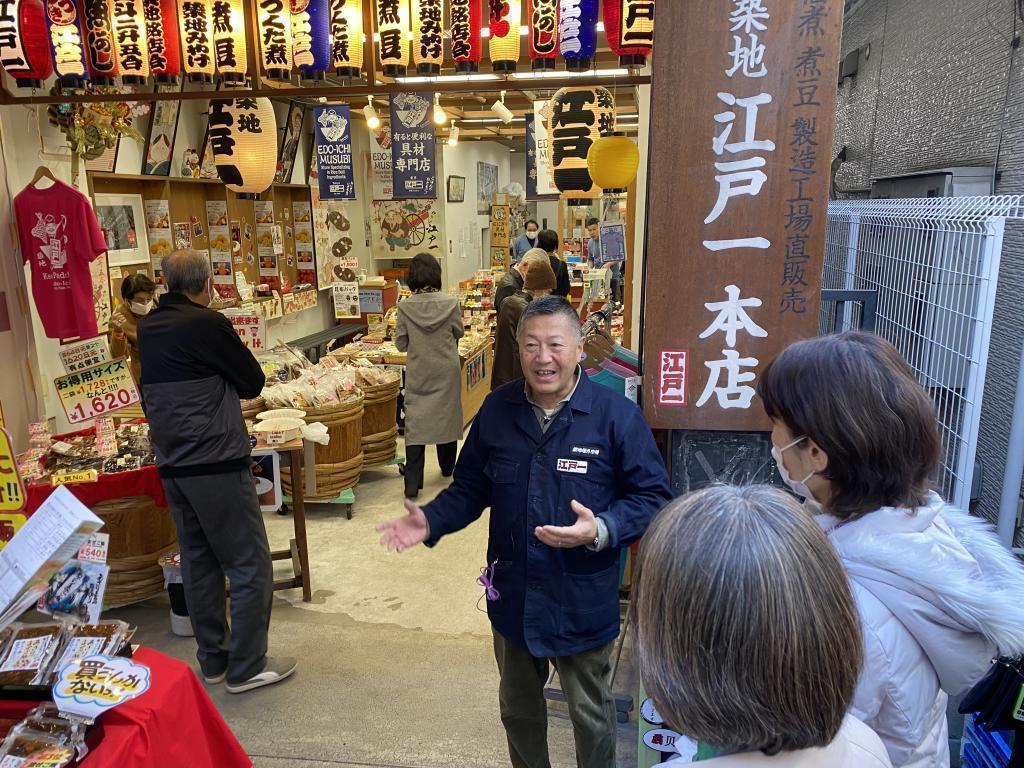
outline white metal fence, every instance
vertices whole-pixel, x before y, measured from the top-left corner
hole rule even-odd
[[[858,200],[829,202],[822,289],[878,291],[875,332],[893,343],[910,363],[917,376],[934,398],[945,452],[937,484],[944,497],[966,510],[970,499],[991,328],[1006,218],[1024,218],[1021,196]],[[859,327],[859,307],[848,302],[838,318],[835,304],[822,306],[821,333]]]

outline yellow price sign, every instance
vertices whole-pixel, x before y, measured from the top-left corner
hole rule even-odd
[[[56,389],[69,422],[77,424],[140,402],[140,396],[126,360],[121,358],[53,379]]]
[[[52,474],[51,479],[51,487],[56,487],[59,485],[65,485],[79,483],[92,483],[98,481],[98,472],[94,469],[82,471]]]
[[[26,495],[23,483],[19,473],[12,440],[9,433],[0,426],[0,512],[14,512],[22,509],[25,505]]]
[[[26,515],[19,513],[0,513],[0,551],[12,539],[25,523],[27,519]]]

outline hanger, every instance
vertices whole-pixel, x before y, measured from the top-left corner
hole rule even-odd
[[[53,174],[48,167],[44,165],[40,165],[36,170],[34,175],[28,186],[35,186],[43,177],[50,179],[52,182],[57,183],[57,179]]]

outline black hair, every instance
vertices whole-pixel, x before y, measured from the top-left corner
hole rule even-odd
[[[578,313],[564,297],[557,295],[549,295],[532,300],[525,308],[517,326],[517,336],[521,333],[527,321],[535,317],[560,315],[570,323],[576,330],[577,340],[582,339],[582,330]]]
[[[559,246],[559,235],[554,231],[549,229],[539,230],[537,237],[537,246],[549,253],[555,252]]]
[[[441,291],[442,283],[441,266],[436,258],[428,253],[419,253],[410,261],[408,283],[410,290],[416,292],[428,288]]]
[[[589,227],[594,225],[598,225],[600,223],[598,218],[594,217],[589,217],[586,221],[586,226]]]
[[[530,225],[531,223],[539,229],[539,225],[537,221],[533,219],[528,219],[524,224],[524,229]]]
[[[124,278],[120,286],[120,291],[122,298],[126,301],[130,301],[135,294],[140,293],[151,293],[155,292],[156,286],[153,280],[145,273],[135,273]]]

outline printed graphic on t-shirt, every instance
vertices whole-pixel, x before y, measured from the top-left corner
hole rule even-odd
[[[63,269],[67,263],[67,216],[61,215],[57,221],[54,215],[35,212],[36,222],[30,233],[43,244],[39,245],[38,262],[39,266],[44,269],[59,270]],[[59,279],[55,276],[51,279]]]

